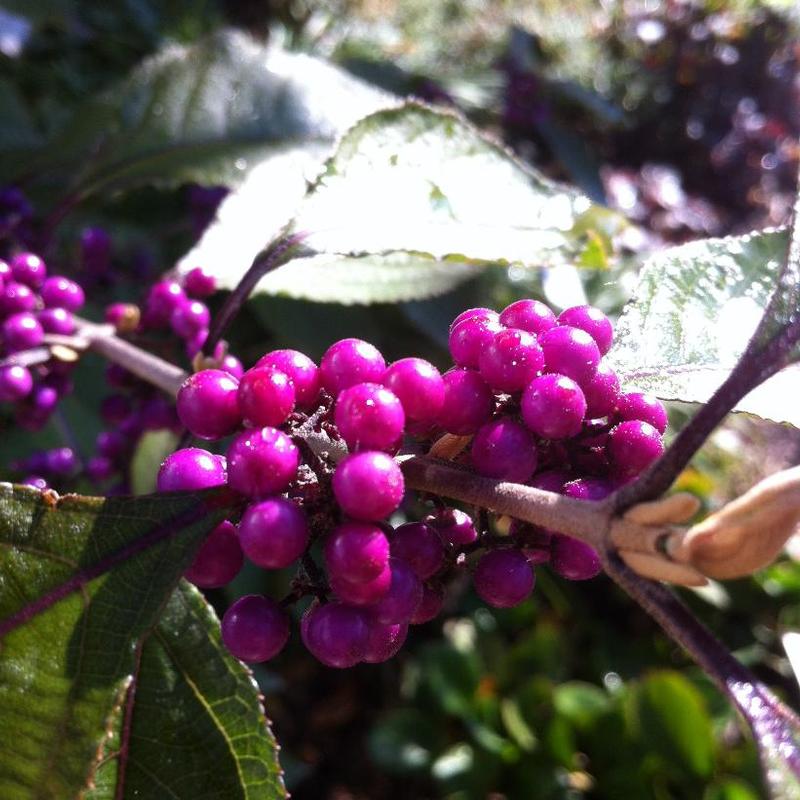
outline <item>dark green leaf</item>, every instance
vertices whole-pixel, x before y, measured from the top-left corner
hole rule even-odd
[[[114,708],[118,705],[134,663],[135,644],[148,633],[200,541],[229,511],[219,494],[159,496],[102,499],[67,496],[55,502],[50,495],[2,484],[0,488],[0,730],[14,734],[0,736],[0,797],[27,798],[73,798],[85,787]]]

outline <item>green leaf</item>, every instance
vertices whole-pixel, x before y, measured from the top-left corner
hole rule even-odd
[[[52,495],[0,483],[0,730],[14,734],[0,737],[0,797],[29,798],[74,798],[86,785],[114,709],[118,707],[134,665],[136,644],[151,630],[172,590],[204,536],[231,511],[220,493],[166,495],[135,498],[83,498],[72,495],[55,500]]]
[[[719,239],[702,240],[666,250],[651,257],[642,269],[633,300],[627,305],[617,327],[617,341],[608,357],[627,388],[651,392],[664,399],[705,403],[734,367],[754,332],[776,286],[787,247],[787,231],[780,230]],[[747,395],[735,409],[800,427],[800,406],[793,400],[800,369],[791,365]]]
[[[712,772],[714,760],[714,743],[711,719],[707,711],[701,694],[689,681],[677,672],[662,671],[649,675],[642,683],[635,696],[635,712],[643,743],[649,750],[662,756],[666,762],[681,771],[686,770],[698,776],[705,777]]]
[[[157,430],[155,431],[146,431],[139,439],[131,459],[130,472],[131,487],[134,494],[144,494],[154,492],[156,488],[156,479],[159,468],[164,458],[174,451],[178,443],[178,436],[170,430]]]
[[[576,681],[560,684],[554,689],[553,702],[557,713],[567,719],[578,729],[588,729],[598,717],[607,712],[610,706],[610,699],[606,692],[592,684]]]
[[[219,627],[215,614],[197,590],[183,580],[173,593],[156,628],[143,645],[133,696],[128,749],[124,771],[124,797],[157,797],[286,798],[277,756],[277,747],[260,704],[258,688],[247,668],[227,653],[220,640]],[[96,789],[88,795],[91,800],[113,800],[121,772],[119,757],[104,758],[96,774]],[[106,746],[106,755],[116,752],[123,716],[119,713],[113,740]]]

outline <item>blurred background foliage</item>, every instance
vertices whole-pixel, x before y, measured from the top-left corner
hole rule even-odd
[[[88,102],[124,82],[142,59],[174,45],[191,45],[225,27],[239,28],[264,45],[312,54],[387,92],[455,107],[548,175],[572,184],[635,221],[621,245],[628,255],[605,270],[581,270],[566,283],[541,270],[491,268],[443,297],[400,304],[346,307],[262,296],[247,306],[231,333],[232,349],[249,365],[268,348],[290,345],[318,358],[333,339],[356,334],[373,342],[391,359],[414,353],[444,365],[447,322],[462,308],[536,295],[563,306],[587,298],[614,316],[630,294],[641,254],[664,244],[782,224],[791,208],[800,134],[800,14],[792,0],[623,1],[421,0],[164,0],[11,0],[0,7],[0,179],[22,187],[34,207],[29,215],[0,197],[0,238],[15,236],[43,248],[59,270],[90,282],[91,316],[112,298],[136,300],[145,284],[170,267],[197,241],[229,189],[215,181],[141,180],[75,196],[77,165],[64,158],[63,142]],[[279,742],[288,785],[295,798],[449,798],[559,798],[748,800],[763,796],[754,749],[727,703],[639,609],[604,579],[569,585],[541,569],[533,600],[506,613],[483,608],[468,587],[454,586],[442,617],[413,631],[400,655],[388,664],[339,672],[320,667],[300,646],[290,647],[274,663],[255,669]],[[754,578],[683,593],[688,603],[751,668],[793,705],[800,708],[798,685],[781,645],[780,634],[800,625],[800,566],[787,558]],[[800,438],[795,430],[737,416],[715,435],[679,483],[714,508],[768,473],[799,460]],[[87,358],[60,418],[33,435],[0,418],[2,477],[17,477],[13,464],[32,449],[68,443],[84,453],[98,431],[103,365]],[[245,591],[279,592],[289,577],[245,569],[232,586],[208,594],[218,611]],[[137,453],[134,486],[144,492],[166,445],[161,437],[146,437]],[[86,256],[85,231],[93,225],[109,232],[111,269],[95,275]],[[675,404],[670,411],[678,428],[691,408]],[[269,192],[262,203],[280,209],[282,196]],[[62,491],[89,487],[65,480]]]

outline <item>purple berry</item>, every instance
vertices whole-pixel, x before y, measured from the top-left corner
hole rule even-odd
[[[275,368],[253,368],[244,374],[238,386],[238,407],[244,420],[244,424],[249,427],[278,426],[284,423],[295,408],[295,390],[287,375]]]
[[[179,428],[180,425],[175,408],[169,400],[164,397],[158,396],[148,399],[143,403],[139,414],[142,426],[144,430],[170,430]]]
[[[80,309],[85,301],[85,296],[82,288],[75,282],[63,276],[54,276],[46,279],[40,291],[40,295],[46,307],[51,308],[62,308],[74,312]]]
[[[235,578],[242,566],[243,556],[235,526],[230,522],[225,520],[212,530],[200,546],[184,577],[196,586],[204,588],[213,588],[225,586]]]
[[[494,406],[494,398],[490,388],[476,371],[464,368],[454,368],[444,374],[445,396],[438,422],[447,432],[458,435],[467,435],[475,433],[491,417]]]
[[[224,485],[226,481],[225,464],[221,457],[199,448],[185,448],[170,454],[161,464],[157,478],[157,489],[161,492],[167,492],[187,490],[197,490]]]
[[[520,483],[524,483],[532,477],[537,465],[537,451],[534,437],[523,425],[510,419],[505,418],[495,420],[484,425],[478,430],[472,442],[471,455],[472,463],[478,473],[487,477]]]
[[[647,422],[663,434],[666,429],[668,422],[667,412],[662,403],[655,396],[645,393],[631,392],[620,395],[618,403],[617,416],[621,421],[640,421]]]
[[[334,420],[339,432],[351,450],[390,450],[397,445],[402,435],[405,424],[405,416],[401,402],[393,392],[381,385],[373,383],[359,383],[341,391],[336,401]]]
[[[245,371],[241,361],[235,356],[231,354],[227,354],[223,358],[220,369],[231,375],[238,380],[242,378]]]
[[[391,553],[393,557],[398,558],[408,563],[421,580],[425,580],[437,573],[444,563],[444,548],[436,530],[432,527],[423,522],[413,522],[398,526],[391,538]]]
[[[444,384],[441,374],[430,362],[420,358],[405,358],[390,364],[383,377],[383,384],[399,398],[406,416],[410,420],[420,423],[434,422],[439,414],[444,402]]]
[[[408,624],[384,624],[372,618],[369,622],[369,632],[367,644],[363,657],[364,662],[373,664],[385,662],[397,654],[405,641],[408,630]]]
[[[597,345],[590,335],[581,329],[568,326],[557,326],[542,334],[538,339],[545,356],[546,372],[567,375],[579,384],[591,380],[597,370],[601,356]]]
[[[496,322],[500,319],[497,312],[491,309],[482,307],[477,307],[468,309],[460,313],[451,323],[449,329],[450,333],[460,323],[468,319],[481,319],[490,320]]]
[[[237,436],[228,448],[227,456],[229,483],[231,488],[247,496],[256,497],[282,492],[296,476],[300,461],[300,454],[297,447],[287,435],[272,427],[265,427],[259,430],[247,430]]]
[[[88,460],[86,467],[86,473],[89,479],[96,483],[100,483],[109,479],[114,474],[114,465],[111,459],[101,456],[94,456]]]
[[[41,384],[34,387],[28,399],[31,409],[44,417],[48,417],[56,408],[59,400],[59,394],[57,390],[50,386]]]
[[[210,313],[208,307],[200,300],[187,300],[182,303],[179,303],[170,316],[170,324],[174,332],[183,339],[189,340],[197,336],[200,332],[208,329],[210,322]]]
[[[523,330],[508,328],[497,333],[481,352],[479,359],[480,374],[495,391],[510,393],[522,391],[525,387],[544,368],[544,356],[535,336]]]
[[[359,609],[336,602],[323,605],[313,605],[307,612],[301,624],[301,634],[306,648],[320,661],[329,667],[344,668],[353,666],[363,659],[369,642],[369,628],[366,616]]]
[[[383,624],[400,624],[407,623],[414,614],[422,599],[423,592],[422,583],[412,567],[402,559],[394,557],[389,560],[391,579],[389,588],[385,595],[372,607],[371,612],[374,619]]]
[[[284,349],[269,352],[257,362],[256,368],[274,368],[286,374],[293,383],[297,404],[300,408],[309,409],[314,406],[318,398],[320,389],[320,370],[313,361],[305,355],[295,350]]]
[[[558,316],[558,325],[569,326],[583,330],[590,335],[597,345],[601,355],[605,355],[609,350],[613,342],[613,326],[607,317],[597,308],[587,305],[568,308]]]
[[[582,423],[586,410],[586,403],[582,390],[576,382],[565,375],[557,374],[547,374],[534,379],[526,389],[522,396],[521,409],[524,422],[535,434],[546,439],[562,439],[572,437],[581,431]]]
[[[47,269],[44,261],[37,254],[26,252],[22,252],[13,257],[10,264],[14,280],[26,285],[34,289],[41,287],[47,276]]]
[[[365,583],[378,577],[387,566],[389,557],[389,543],[382,529],[372,524],[361,522],[345,522],[333,529],[327,539],[325,546],[325,558],[329,574],[333,574],[350,583]]]
[[[380,383],[386,368],[385,360],[379,351],[372,345],[360,339],[350,338],[335,342],[325,353],[320,363],[320,374],[322,386],[335,397],[343,390],[356,384],[365,382]]]
[[[562,577],[572,580],[586,580],[594,577],[601,572],[601,563],[596,551],[591,546],[580,540],[561,534],[554,534],[551,544],[551,565],[554,571]]]
[[[203,299],[213,294],[216,290],[216,280],[213,275],[209,274],[201,267],[195,267],[188,272],[184,279],[184,286],[186,293],[192,297]]]
[[[289,637],[289,620],[285,613],[275,601],[259,595],[249,595],[242,597],[230,606],[224,615],[221,625],[222,638],[227,648],[235,657],[248,662],[262,662],[271,659],[283,649]]]
[[[524,330],[537,336],[556,326],[556,317],[550,308],[542,302],[531,299],[522,299],[507,306],[500,314],[500,322],[505,326]]]
[[[297,504],[283,497],[277,496],[247,506],[239,525],[239,541],[244,552],[251,561],[258,566],[267,569],[281,569],[289,566],[302,555],[309,541],[310,533],[306,514]]]
[[[78,460],[74,451],[68,447],[62,447],[49,450],[45,453],[46,472],[52,475],[65,476],[75,471],[78,465]]]
[[[31,393],[33,386],[33,379],[31,373],[26,367],[19,365],[8,365],[4,366],[0,366],[0,402],[14,402],[22,399],[26,397]]]
[[[571,479],[567,472],[560,470],[548,470],[539,473],[531,480],[530,485],[541,490],[556,493],[562,493],[565,484]]]
[[[524,554],[518,549],[502,549],[488,552],[480,560],[473,575],[473,581],[476,592],[486,603],[494,607],[505,608],[517,606],[531,595],[534,585],[534,572]]]
[[[330,572],[329,577],[331,588],[339,600],[350,605],[361,606],[373,606],[385,596],[390,589],[392,573],[388,563],[377,577],[365,582],[354,583],[343,579],[337,572]]]
[[[440,614],[444,603],[444,596],[443,592],[440,588],[428,586],[426,583],[423,587],[423,592],[422,599],[410,621],[412,625],[423,624],[432,620]]]
[[[132,304],[119,302],[110,304],[105,308],[104,315],[105,322],[112,325],[119,331],[125,332],[134,329],[138,326],[138,322],[140,315],[140,311],[138,307]]]
[[[605,480],[597,478],[581,478],[569,482],[564,485],[563,492],[564,495],[572,498],[593,501],[598,501],[603,499],[610,495],[614,489],[613,485]]]
[[[145,319],[147,324],[155,327],[164,326],[168,324],[174,311],[180,306],[186,303],[187,299],[183,289],[177,281],[171,280],[164,280],[153,285],[148,294],[145,306]]]
[[[65,335],[69,336],[75,332],[76,327],[74,318],[71,312],[63,308],[47,308],[37,313],[37,319],[43,330],[46,333]]]
[[[664,449],[663,440],[657,429],[645,422],[633,420],[623,422],[613,428],[608,436],[607,451],[611,461],[619,475],[624,478],[632,477],[639,474],[662,455]]]
[[[42,343],[44,336],[44,331],[40,323],[31,312],[21,312],[8,317],[2,325],[2,334],[5,347],[7,352],[11,353],[36,347]]]
[[[475,369],[479,368],[479,359],[481,354],[490,344],[496,334],[505,329],[496,317],[473,316],[463,320],[453,327],[449,335],[449,348],[452,358],[456,365]]]
[[[9,315],[16,313],[32,311],[36,306],[37,301],[36,296],[31,288],[21,283],[13,281],[4,282],[5,284],[0,295],[0,316]]]
[[[471,517],[460,509],[452,508],[443,508],[424,521],[436,530],[441,540],[453,546],[457,547],[473,543],[477,538],[477,531]]]
[[[211,440],[221,438],[232,433],[240,426],[242,421],[238,401],[238,381],[228,373],[221,370],[209,369],[195,373],[185,380],[177,394],[177,411],[180,421],[194,436]]]
[[[202,350],[205,343],[208,337],[208,328],[202,328],[190,336],[184,339],[185,345],[185,351],[187,356],[190,360],[195,358]]]
[[[365,521],[378,521],[387,517],[399,507],[404,491],[404,480],[401,470],[392,457],[380,451],[365,451],[349,455],[337,465],[332,481],[332,487],[337,502],[345,514],[355,519]]]
[[[21,481],[21,485],[28,486],[41,492],[46,490],[50,487],[44,477],[35,475],[31,475],[26,477]]]
[[[595,374],[590,380],[583,383],[582,388],[587,406],[586,417],[592,419],[609,416],[616,410],[620,394],[620,387],[619,380],[615,372],[605,363],[601,361]]]

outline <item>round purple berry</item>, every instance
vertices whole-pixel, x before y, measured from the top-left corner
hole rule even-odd
[[[571,437],[580,432],[586,409],[586,402],[580,386],[569,377],[559,374],[547,374],[534,379],[523,393],[521,404],[522,417],[526,425],[537,435],[546,439],[562,439]]]
[[[63,335],[70,335],[75,332],[76,326],[73,314],[69,311],[63,308],[47,308],[37,313],[37,318],[44,332],[47,333]]]
[[[245,371],[241,361],[231,353],[224,355],[220,368],[238,380],[241,379]]]
[[[499,321],[499,316],[497,312],[491,309],[482,307],[467,309],[456,316],[449,326],[450,333],[460,323],[468,319],[480,319],[491,320],[495,322]]]
[[[345,514],[355,519],[365,521],[378,521],[387,517],[399,507],[404,491],[404,482],[402,472],[394,459],[385,453],[378,451],[365,451],[349,455],[337,465],[332,481],[332,487],[337,502]]]
[[[272,427],[265,427],[258,430],[248,430],[238,435],[233,441],[227,451],[228,476],[230,487],[244,495],[255,497],[279,493],[283,491],[296,476],[300,461],[300,451],[287,435]]]
[[[224,616],[221,625],[222,639],[230,653],[244,662],[261,662],[271,659],[283,649],[289,637],[289,620],[285,613],[275,601],[259,595],[247,595],[239,599],[229,607]]]
[[[562,577],[572,580],[586,580],[594,577],[600,573],[602,567],[597,552],[588,544],[580,540],[561,534],[553,534],[551,545],[551,557],[550,564],[554,571]]]
[[[0,366],[0,402],[14,402],[22,399],[26,397],[31,393],[33,386],[33,379],[31,373],[26,367],[19,365],[8,365],[4,366]]]
[[[37,299],[32,289],[26,285],[15,281],[9,281],[5,283],[0,294],[0,316],[32,311],[36,307]]]
[[[45,478],[35,475],[30,475],[21,480],[21,485],[27,486],[36,489],[41,492],[46,490],[50,487]]]
[[[80,309],[85,301],[85,296],[82,288],[75,282],[63,276],[54,276],[46,279],[40,291],[40,295],[46,307],[51,308],[62,308],[74,312]]]
[[[200,331],[207,330],[210,323],[210,313],[208,308],[201,300],[187,300],[178,304],[170,316],[170,324],[174,332],[182,338],[188,340],[198,335]]]
[[[44,330],[32,312],[21,312],[8,317],[2,325],[2,334],[5,347],[7,352],[11,353],[36,347],[42,343],[44,336]]]
[[[185,304],[187,300],[184,290],[176,280],[165,280],[152,285],[147,297],[145,307],[145,322],[154,327],[164,326],[168,324],[173,313],[179,306]]]
[[[458,435],[467,435],[475,433],[491,417],[494,406],[494,399],[491,389],[476,371],[464,368],[454,368],[443,374],[443,380],[445,388],[444,401],[439,417],[439,423],[447,432]]]
[[[598,346],[589,334],[578,328],[559,325],[540,335],[539,340],[544,355],[547,372],[565,375],[580,384],[590,380],[597,370],[601,356]]]
[[[508,328],[499,332],[482,350],[479,357],[480,374],[495,391],[511,393],[522,391],[533,378],[540,373],[544,365],[544,355],[534,335],[521,329]]]
[[[430,362],[420,358],[405,358],[391,364],[384,373],[383,384],[399,398],[406,416],[410,420],[420,423],[434,422],[439,414],[444,402],[444,384],[441,374]]]
[[[558,325],[569,326],[583,330],[590,335],[597,345],[601,355],[605,355],[609,350],[613,342],[613,327],[609,319],[598,309],[589,305],[583,305],[565,309],[558,317]]]
[[[225,520],[216,527],[202,543],[184,577],[196,586],[204,588],[215,588],[225,586],[235,578],[242,566],[243,557],[235,527],[231,522]]]
[[[648,423],[634,420],[623,422],[613,428],[609,434],[606,447],[611,461],[619,475],[624,478],[636,476],[661,456],[664,450],[663,440],[657,429]]]
[[[456,547],[472,543],[477,539],[477,531],[471,517],[460,509],[452,508],[444,508],[424,520],[437,531],[442,541]]]
[[[328,537],[325,546],[325,558],[329,574],[333,574],[350,583],[365,583],[378,577],[387,567],[389,556],[389,543],[382,529],[375,525],[363,522],[345,522],[335,528]]]
[[[590,380],[583,383],[582,388],[587,406],[586,417],[592,419],[609,416],[615,412],[620,395],[620,387],[619,380],[615,372],[605,363],[601,361],[595,374]]]
[[[453,327],[449,335],[449,348],[452,358],[456,365],[475,369],[479,367],[480,354],[489,346],[495,335],[505,329],[496,316],[492,317],[473,316],[463,320]]]
[[[623,393],[619,398],[617,410],[617,417],[623,421],[640,421],[647,422],[663,434],[666,429],[668,422],[667,412],[662,403],[654,395],[638,392]]]
[[[350,605],[359,606],[373,606],[381,600],[387,593],[391,585],[391,568],[387,564],[378,576],[369,581],[353,583],[344,579],[336,572],[329,572],[329,579],[332,590],[339,600]]]
[[[521,329],[533,334],[538,335],[556,326],[556,317],[550,308],[542,302],[531,299],[522,299],[507,306],[500,314],[500,322],[508,327]]]
[[[336,401],[334,420],[339,432],[351,450],[390,450],[397,445],[402,435],[405,424],[405,416],[401,402],[393,392],[381,385],[373,383],[359,383],[341,391]]]
[[[52,475],[64,476],[74,472],[78,465],[78,459],[72,448],[68,447],[61,447],[46,451],[45,458],[46,472]]]
[[[614,489],[613,485],[608,481],[598,478],[581,478],[569,482],[564,485],[563,490],[564,495],[572,498],[593,501],[598,501],[603,499],[610,495]]]
[[[207,272],[201,267],[195,267],[186,274],[184,280],[184,286],[186,293],[192,297],[203,299],[213,294],[216,290],[216,280],[213,275]]]
[[[473,583],[477,594],[489,605],[500,608],[514,607],[529,597],[534,587],[534,572],[524,554],[518,549],[502,549],[488,552],[480,560],[473,575]]]
[[[295,350],[286,349],[272,351],[261,358],[256,364],[256,368],[274,368],[286,374],[292,382],[294,387],[297,405],[301,408],[308,409],[314,406],[318,398],[320,387],[320,371],[314,362],[304,354]]]
[[[444,603],[444,594],[440,587],[433,587],[426,584],[423,587],[423,592],[422,599],[410,621],[412,625],[423,624],[432,620],[440,614]]]
[[[384,624],[372,618],[369,622],[369,636],[362,660],[367,663],[382,663],[392,658],[401,648],[406,638],[408,630],[408,624]]]
[[[369,642],[369,628],[366,616],[361,610],[338,602],[334,602],[323,605],[314,605],[306,612],[301,627],[301,633],[305,646],[319,661],[330,667],[345,668],[353,666],[363,659]]]
[[[360,339],[349,338],[335,342],[325,353],[320,363],[320,375],[322,386],[335,397],[343,390],[356,384],[365,382],[380,383],[386,368],[385,360],[379,351],[372,345]]]
[[[238,402],[238,381],[228,373],[221,370],[209,369],[195,373],[185,380],[177,395],[177,411],[180,421],[194,436],[211,440],[221,438],[234,432],[241,424],[242,420]]]
[[[310,533],[306,514],[297,504],[283,497],[278,496],[254,503],[247,507],[239,524],[239,541],[244,552],[253,563],[265,569],[281,569],[289,566],[302,555],[309,541]]]
[[[35,289],[41,287],[47,276],[47,269],[45,263],[38,255],[28,252],[23,252],[15,255],[11,260],[10,264],[14,280]]]
[[[391,579],[388,591],[371,609],[373,618],[382,624],[398,624],[407,623],[413,616],[422,599],[423,589],[421,581],[412,567],[402,559],[394,557],[389,560]]]
[[[238,407],[246,426],[253,427],[271,426],[276,427],[284,423],[295,408],[295,392],[294,387],[287,375],[277,369],[264,367],[247,370],[238,385]]]
[[[514,420],[504,418],[488,422],[480,428],[473,439],[471,451],[472,463],[478,473],[488,477],[520,483],[524,483],[532,477],[537,465],[537,452],[535,439],[529,430]]]
[[[226,481],[225,462],[221,457],[199,448],[185,448],[170,454],[161,464],[157,478],[157,489],[161,492],[167,492],[187,490],[197,490],[224,485]]]
[[[432,527],[423,522],[412,522],[399,526],[392,535],[390,544],[392,556],[407,562],[421,580],[425,580],[437,573],[444,563],[444,548],[436,530]]]

